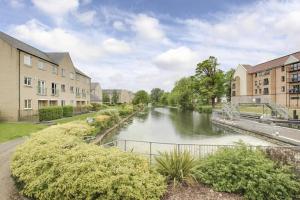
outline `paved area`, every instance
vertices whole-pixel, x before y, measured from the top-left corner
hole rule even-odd
[[[258,122],[252,120],[244,119],[240,119],[236,121],[225,120],[218,118],[216,118],[212,119],[220,123],[233,126],[237,128],[239,128],[250,131],[250,132],[254,132],[270,137],[281,141],[290,143],[296,145],[300,145],[300,130],[284,127],[267,124]]]
[[[18,194],[13,181],[10,174],[10,163],[11,157],[17,145],[23,143],[25,139],[23,138],[20,138],[0,144],[0,200],[22,199]]]

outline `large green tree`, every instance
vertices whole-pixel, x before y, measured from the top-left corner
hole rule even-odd
[[[132,102],[136,105],[137,104],[145,104],[149,103],[149,97],[148,93],[144,90],[140,90],[137,92],[136,93]]]
[[[168,105],[168,99],[169,93],[168,92],[164,92],[162,96],[160,98],[159,103],[163,105]]]
[[[119,93],[117,91],[113,91],[112,98],[112,103],[115,104],[119,103]]]
[[[152,103],[157,104],[155,103],[159,103],[161,97],[164,93],[164,91],[162,89],[158,88],[153,88],[151,91],[150,95],[150,99]]]
[[[233,78],[235,71],[234,69],[231,69],[227,71],[225,75],[225,85],[224,83],[225,90],[225,94],[228,102],[232,101],[231,100],[231,87]]]
[[[195,79],[196,78],[198,82],[198,89],[203,99],[207,98],[207,101],[211,101],[212,107],[215,107],[215,100],[216,98],[220,98],[224,93],[224,74],[219,68],[218,70],[218,65],[217,58],[211,56],[206,60],[202,61],[202,62],[197,64]]]
[[[106,103],[110,103],[110,99],[109,95],[105,92],[103,92],[103,96],[102,99],[103,97],[103,102]]]

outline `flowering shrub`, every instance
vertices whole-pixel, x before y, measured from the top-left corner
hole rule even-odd
[[[101,199],[105,200],[158,199],[162,196],[166,188],[164,178],[156,172],[150,170],[147,160],[134,154],[124,152],[113,148],[107,149],[94,145],[84,143],[80,138],[74,135],[83,135],[79,134],[70,133],[69,129],[64,127],[72,126],[75,124],[66,124],[48,128],[38,133],[34,134],[31,138],[18,148],[14,154],[11,166],[12,174],[16,181],[20,189],[22,194],[30,198],[47,200],[74,199]]]

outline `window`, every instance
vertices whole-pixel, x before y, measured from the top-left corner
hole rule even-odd
[[[255,73],[255,77],[257,77],[257,73]]]
[[[45,66],[44,62],[40,61],[38,63],[38,69],[43,70],[45,70]]]
[[[65,100],[61,100],[61,106],[65,106]]]
[[[31,88],[32,84],[32,78],[30,77],[24,77],[24,85],[26,86],[30,86]]]
[[[284,82],[285,80],[285,76],[281,76],[281,81]]]
[[[74,87],[72,86],[70,86],[70,92],[73,93],[74,93]]]
[[[45,81],[42,80],[38,80],[38,95],[46,95],[46,89],[45,84],[46,86]]]
[[[57,76],[58,72],[58,67],[56,66],[52,66],[52,74],[56,74]]]
[[[281,88],[281,92],[285,92],[285,86],[282,86]]]
[[[65,92],[65,85],[63,83],[61,86],[61,92]]]
[[[236,86],[233,82],[232,87],[233,90],[234,88],[235,90]]]
[[[262,90],[260,88],[259,90],[259,94],[261,94]]]
[[[80,96],[80,89],[76,87],[76,96]]]
[[[57,88],[57,84],[56,83],[52,83],[51,86],[51,92],[52,96],[56,96],[58,93]]]
[[[62,67],[61,72],[61,76],[64,77],[65,77],[65,71]]]
[[[269,93],[269,89],[268,88],[264,88],[263,94],[266,95],[270,94]]]
[[[266,79],[264,79],[264,85],[269,85],[269,81],[266,77]]]
[[[283,65],[281,68],[282,73],[284,70],[285,72],[285,67]]]
[[[74,80],[74,73],[72,72],[70,72],[70,79]]]
[[[25,99],[24,102],[24,109],[32,109],[32,100],[30,99]]]
[[[85,89],[82,89],[82,96],[85,97],[86,97],[86,93]]]
[[[27,55],[24,55],[24,64],[28,66],[31,66],[32,62],[31,64],[32,60],[31,62],[31,56]]]
[[[257,89],[255,89],[255,94],[257,94]]]
[[[232,91],[232,96],[236,96],[236,92],[234,91]]]
[[[255,86],[257,86],[257,81],[255,81]]]

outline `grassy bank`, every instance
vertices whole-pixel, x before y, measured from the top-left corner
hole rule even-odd
[[[46,125],[29,123],[21,122],[1,122],[0,125],[0,143],[20,137],[25,136],[27,136],[34,132],[36,132],[43,129],[47,127]]]

